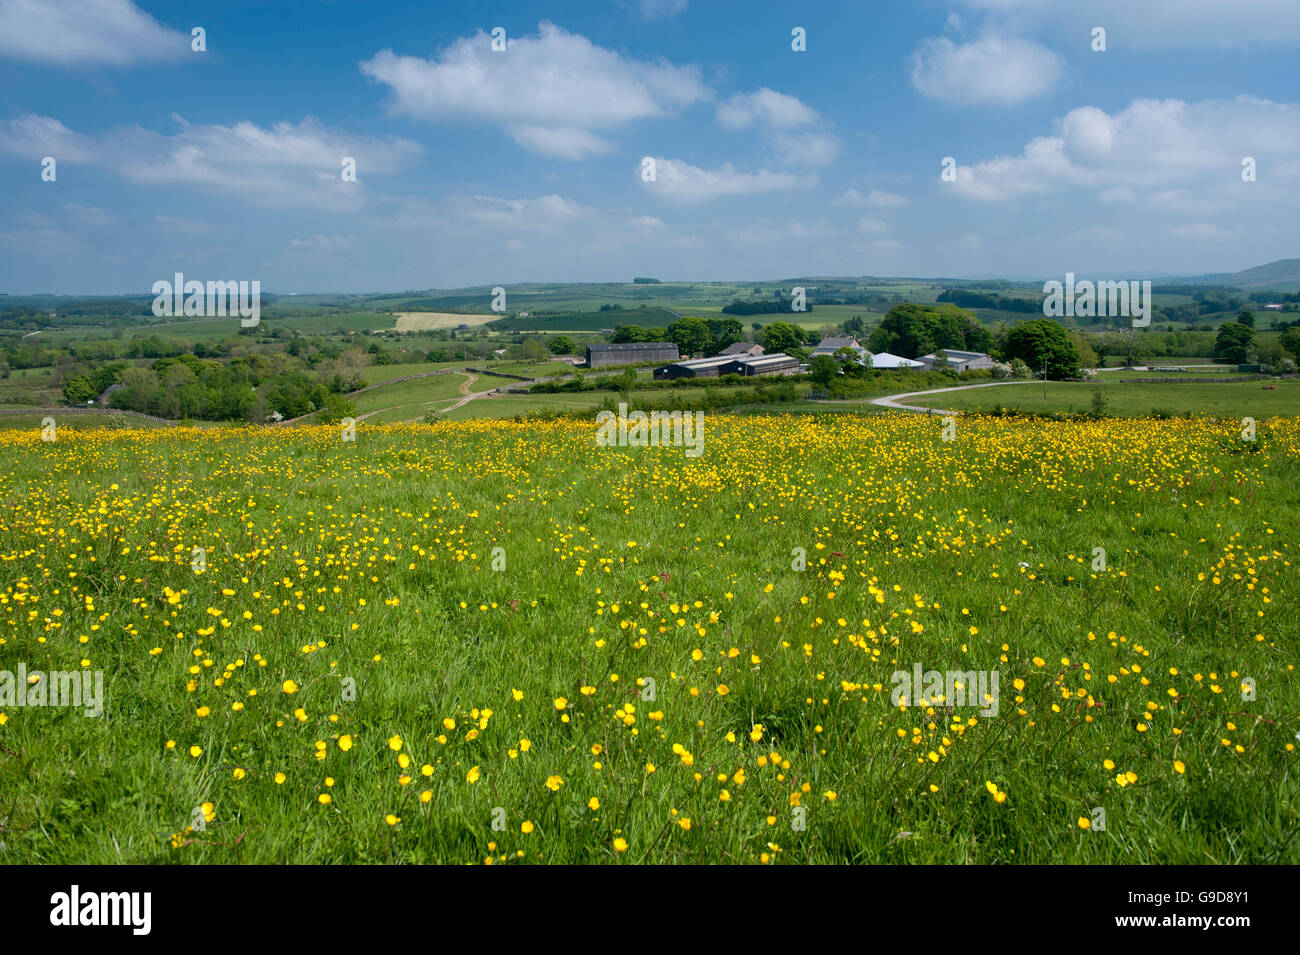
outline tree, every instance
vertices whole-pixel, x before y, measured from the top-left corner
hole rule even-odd
[[[785,322],[775,322],[765,327],[763,344],[767,353],[789,352],[803,347],[805,343],[805,335],[801,327]]]
[[[668,340],[677,345],[682,355],[703,355],[708,349],[712,340],[712,334],[707,322],[698,317],[685,317],[670,324],[667,329]]]
[[[1063,327],[1059,323],[1045,319],[1035,319],[1017,325],[1007,333],[1003,356],[1004,360],[1021,359],[1034,374],[1040,372],[1046,361],[1047,377],[1056,380],[1068,378],[1077,378],[1081,375],[1078,351]]]
[[[1099,358],[1085,336],[1076,330],[1070,330],[1068,334],[1078,353],[1080,365],[1086,368],[1100,367]]]
[[[710,351],[715,354],[719,353],[732,344],[742,341],[744,337],[742,324],[736,319],[729,318],[725,319],[709,319],[707,323],[711,336]]]
[[[64,399],[73,405],[84,405],[89,401],[94,399],[98,393],[89,377],[82,373],[67,379],[63,384],[62,391]]]
[[[1255,317],[1252,311],[1244,310],[1239,313],[1237,322],[1250,328],[1255,328]]]
[[[1279,339],[1280,343],[1285,350],[1290,353],[1293,358],[1300,361],[1300,326],[1292,326],[1285,331]]]
[[[818,355],[813,358],[810,364],[809,371],[814,380],[825,387],[839,374],[839,366],[833,357],[826,355]]]
[[[900,303],[892,308],[869,338],[868,346],[872,352],[888,352],[909,358],[913,358],[947,348],[986,352],[992,347],[992,336],[973,314],[950,304],[936,306],[914,303]]]
[[[1253,328],[1237,322],[1229,322],[1221,326],[1214,345],[1214,359],[1231,363],[1244,363],[1249,360],[1251,350],[1255,343],[1255,333]]]
[[[575,350],[575,343],[567,336],[561,335],[552,339],[549,346],[551,353],[557,355],[567,355],[572,354]]]

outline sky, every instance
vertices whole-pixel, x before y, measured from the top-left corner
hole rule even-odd
[[[145,295],[158,279],[259,280],[268,293],[401,291],[548,281],[755,280],[814,275],[1118,279],[1229,272],[1300,254],[1300,0],[809,0],[805,3],[680,0],[461,3],[348,0],[0,0],[0,292]]]

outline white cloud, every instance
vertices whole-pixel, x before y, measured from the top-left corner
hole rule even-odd
[[[816,182],[816,176],[801,176],[784,172],[775,172],[764,169],[752,173],[736,170],[729,162],[713,170],[703,169],[680,160],[656,158],[656,180],[652,182],[641,181],[642,186],[649,191],[677,201],[704,201],[726,196],[752,195],[813,186]]]
[[[858,231],[862,233],[873,234],[883,234],[889,231],[889,225],[882,220],[863,217],[858,224]]]
[[[382,204],[392,208],[393,212],[374,218],[371,224],[377,228],[461,235],[489,232],[543,232],[590,224],[597,211],[556,193],[537,197],[511,199],[482,195],[456,195],[437,200],[413,196],[386,196],[379,199]]]
[[[642,232],[649,232],[658,231],[666,228],[665,223],[657,217],[648,216],[640,216],[627,219],[625,225],[632,230]]]
[[[292,238],[288,244],[294,249],[324,251],[333,251],[351,248],[355,244],[352,239],[345,236],[317,234],[306,238]]]
[[[1091,28],[1100,24],[1107,29],[1108,50],[1276,44],[1294,43],[1300,39],[1300,5],[1290,0],[1080,0],[1064,4],[1056,0],[961,0],[965,5],[987,13],[1013,29],[1048,29],[1061,36],[1090,36]]]
[[[182,128],[172,136],[138,127],[122,127],[97,135],[75,133],[54,118],[30,115],[0,122],[0,153],[33,160],[49,154],[59,160],[102,165],[129,182],[144,185],[185,185],[220,194],[241,196],[260,205],[279,207],[324,207],[336,210],[358,209],[363,202],[365,178],[370,174],[392,173],[404,166],[422,150],[418,144],[394,137],[379,140],[329,128],[309,116],[297,124],[282,122],[265,128],[244,120],[232,126],[191,124],[174,116]],[[358,182],[342,182],[341,175],[343,157],[356,159]]]
[[[490,37],[481,31],[474,36],[459,39],[433,59],[398,55],[386,48],[359,65],[364,75],[391,88],[391,109],[394,113],[433,122],[456,122],[495,125],[507,131],[522,147],[547,156],[578,158],[608,150],[608,144],[593,131],[616,128],[636,120],[668,116],[712,95],[693,66],[678,67],[666,62],[631,60],[544,20],[537,35],[510,39],[506,52],[492,52]]]
[[[880,190],[872,189],[864,196],[854,188],[850,188],[843,194],[832,201],[831,205],[835,207],[860,208],[876,208],[880,209],[905,207],[910,202],[907,198],[901,195]]]
[[[93,65],[123,66],[142,61],[175,60],[190,54],[191,35],[164,27],[128,0],[0,0],[0,57],[68,66]]]
[[[776,135],[773,139],[773,146],[780,161],[786,165],[809,166],[821,166],[828,165],[834,161],[840,149],[840,142],[834,135],[823,133],[793,133]]]
[[[609,142],[586,130],[575,128],[556,128],[530,125],[517,127],[511,130],[511,136],[519,145],[537,154],[566,159],[581,159],[590,155],[607,153],[610,148]]]
[[[64,205],[64,211],[72,223],[82,226],[92,226],[96,227],[111,224],[114,220],[101,208],[94,206],[86,206],[74,203]]]
[[[1104,225],[1096,225],[1071,233],[1065,237],[1066,241],[1076,241],[1090,243],[1112,243],[1125,237],[1127,234],[1116,228]]]
[[[912,80],[915,87],[926,96],[959,104],[1016,105],[1047,92],[1057,82],[1062,70],[1060,57],[1035,41],[1019,37],[987,34],[971,43],[958,44],[946,37],[924,39],[912,56]]]
[[[1186,225],[1170,226],[1165,229],[1165,233],[1179,238],[1205,240],[1214,239],[1227,239],[1236,238],[1240,233],[1236,228],[1226,230],[1214,225],[1206,223],[1195,223]]]
[[[209,231],[211,225],[201,221],[166,215],[157,215],[154,220],[161,226],[168,230],[185,233],[200,233]]]
[[[727,238],[739,242],[762,243],[796,240],[834,238],[841,235],[841,230],[825,222],[804,223],[797,221],[779,224],[761,223],[741,229],[731,229],[726,232]]]
[[[1232,99],[1196,101],[1138,99],[1113,116],[1091,106],[1073,110],[1058,123],[1058,135],[1033,138],[1019,155],[998,157],[957,168],[957,181],[949,185],[961,196],[994,201],[1075,188],[1095,188],[1099,199],[1106,202],[1145,202],[1156,211],[1176,211],[1193,214],[1219,210],[1248,198],[1294,204],[1298,196],[1288,183],[1262,174],[1256,183],[1243,183],[1240,178],[1242,154],[1254,155],[1263,170],[1300,159],[1300,105],[1240,96]]]
[[[840,148],[840,141],[830,133],[800,131],[820,119],[818,112],[797,98],[764,87],[752,93],[737,94],[717,108],[717,120],[726,130],[737,131],[758,126],[779,162],[784,165],[807,166],[823,166],[834,162]]]
[[[757,122],[781,129],[789,129],[807,125],[818,120],[818,112],[797,98],[763,87],[753,93],[735,95],[717,108],[717,119],[724,128],[734,130],[747,128]]]
[[[670,17],[682,12],[688,7],[689,0],[637,0],[637,8],[642,17],[648,20]]]

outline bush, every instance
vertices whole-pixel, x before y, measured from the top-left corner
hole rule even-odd
[[[335,423],[347,417],[354,417],[356,413],[355,405],[345,397],[336,393],[331,393],[325,399],[319,411],[318,417],[321,423]]]

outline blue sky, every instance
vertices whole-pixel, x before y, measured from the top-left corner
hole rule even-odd
[[[1110,278],[1230,271],[1300,254],[1300,3],[1287,0],[988,0],[749,3],[666,0],[467,4],[321,1],[0,0],[0,292],[145,293],[158,278],[259,279],[266,291],[377,291],[541,281],[771,279],[807,274],[1056,277],[1068,272]],[[356,159],[356,182],[342,181],[342,157]],[[507,50],[492,51],[492,28],[505,29]],[[206,52],[191,50],[193,27],[205,30]],[[940,178],[943,157],[955,159],[955,182]],[[792,50],[792,28],[806,31],[806,51]],[[1242,158],[1255,159],[1255,181],[1242,181]],[[1105,28],[1106,51],[1094,51],[1093,28]],[[55,158],[55,181],[42,181],[44,158]],[[642,179],[643,158],[655,159],[654,182]]]

